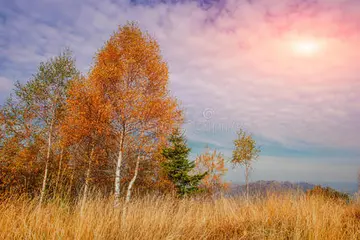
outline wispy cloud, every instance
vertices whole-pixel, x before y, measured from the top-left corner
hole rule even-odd
[[[227,148],[237,128],[241,126],[249,130],[266,146],[270,141],[283,149],[298,149],[311,152],[310,148],[357,151],[360,146],[360,81],[358,71],[360,59],[360,2],[352,0],[312,1],[288,0],[273,1],[265,0],[243,1],[228,0],[210,1],[172,1],[135,1],[127,2],[82,0],[76,3],[72,1],[18,0],[12,2],[0,0],[1,7],[0,14],[0,70],[2,94],[9,91],[9,79],[24,81],[30,77],[39,62],[58,53],[63,47],[68,46],[73,49],[80,69],[86,73],[90,65],[94,54],[103,44],[118,25],[133,19],[158,39],[164,56],[169,64],[172,94],[180,98],[187,113],[187,134],[191,141],[202,142],[206,140],[215,146]],[[290,50],[290,43],[296,38],[313,37],[324,43],[324,51],[320,57],[306,58],[296,57]],[[210,108],[212,112],[210,117],[203,116]]]
[[[1,77],[0,75],[0,93],[8,93],[13,87],[13,82],[10,80],[4,77]]]

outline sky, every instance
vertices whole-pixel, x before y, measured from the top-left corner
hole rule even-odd
[[[129,21],[137,21],[140,27],[158,40],[162,55],[169,65],[171,94],[179,99],[186,116],[184,127],[188,141],[192,149],[192,159],[203,151],[206,145],[223,153],[227,159],[231,159],[234,137],[240,127],[253,134],[262,151],[259,158],[254,164],[251,180],[266,180],[322,182],[355,182],[360,161],[360,0],[204,0],[200,1],[182,0],[150,0],[146,1],[96,0],[0,0],[0,105],[8,97],[15,81],[25,82],[34,74],[39,63],[58,54],[66,47],[70,47],[76,58],[80,72],[87,73],[95,53],[118,27]],[[229,169],[227,179],[236,182],[242,182],[244,178],[243,169]]]

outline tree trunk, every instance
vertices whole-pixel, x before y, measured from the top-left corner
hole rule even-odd
[[[246,180],[246,197],[248,201],[249,198],[249,167],[250,167],[247,163],[246,165],[246,170],[245,174]]]
[[[60,179],[60,175],[62,166],[62,162],[64,149],[63,147],[61,150],[59,164],[58,170],[57,177],[55,185],[55,196],[57,191],[57,190]]]
[[[70,179],[70,181],[68,191],[68,196],[72,195],[71,194],[74,177],[75,171],[75,167],[74,165]]]
[[[46,158],[45,169],[42,186],[41,191],[40,199],[40,203],[39,203],[41,207],[41,205],[43,201],[46,189],[46,187],[48,171],[49,164],[51,152],[52,140],[52,133],[53,123],[51,123],[50,128],[48,134],[48,141],[47,154]]]
[[[134,175],[128,186],[126,198],[125,203],[128,203],[130,201],[131,193],[132,188],[134,183],[136,180],[138,173],[139,164],[140,160],[140,156],[137,157],[137,158],[135,170]]]
[[[73,157],[71,160],[70,158],[70,162],[73,162],[72,172],[71,174],[70,181],[68,185],[68,197],[72,196],[71,195],[71,194],[74,180],[76,168],[77,166],[76,167],[76,162]],[[77,145],[74,151],[76,151],[74,152],[78,151],[79,146]]]
[[[122,133],[121,135],[119,147],[119,152],[117,161],[116,165],[115,180],[115,186],[114,203],[114,207],[117,207],[119,203],[120,197],[120,185],[121,175],[120,177],[121,172],[121,168],[123,153],[123,142],[124,134]]]
[[[86,202],[88,189],[89,187],[90,178],[92,162],[93,162],[94,148],[94,146],[92,146],[89,160],[88,164],[88,168],[86,172],[85,183],[84,189],[82,202],[81,207],[81,214],[83,213],[83,209]]]

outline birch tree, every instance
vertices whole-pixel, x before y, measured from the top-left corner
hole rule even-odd
[[[143,33],[135,23],[130,23],[119,28],[110,38],[99,52],[95,58],[95,62],[90,75],[90,79],[100,95],[107,103],[110,109],[112,133],[115,137],[117,141],[117,151],[115,165],[115,172],[114,187],[115,199],[114,206],[118,205],[121,187],[121,173],[124,157],[126,154],[125,147],[130,141],[137,142],[130,139],[139,138],[141,134],[146,137],[153,140],[153,143],[161,143],[167,133],[178,120],[179,112],[177,108],[177,102],[169,95],[168,88],[168,72],[167,65],[162,58],[158,44],[149,34]],[[137,160],[139,163],[142,157],[138,156]],[[135,164],[136,170],[140,163]],[[129,185],[131,190],[132,185]]]
[[[68,97],[66,103],[66,112],[64,120],[62,124],[61,133],[63,137],[65,146],[70,146],[77,145],[78,152],[81,145],[84,150],[85,154],[76,165],[85,165],[85,179],[82,204],[83,207],[87,197],[92,172],[94,167],[99,165],[99,161],[95,161],[96,157],[99,153],[99,149],[103,140],[104,142],[109,134],[110,111],[108,107],[96,93],[96,89],[93,89],[88,79],[84,77],[79,77],[71,81],[68,93]]]
[[[62,120],[64,107],[66,96],[66,90],[68,85],[68,81],[78,74],[78,72],[75,66],[75,61],[69,50],[65,50],[60,55],[50,59],[48,61],[40,63],[37,72],[30,81],[28,81],[24,86],[19,83],[16,85],[17,89],[16,93],[25,103],[36,117],[34,124],[41,126],[43,130],[42,133],[46,140],[46,144],[43,179],[40,194],[40,206],[43,201],[45,194],[49,171],[49,166],[51,159],[52,148],[54,139],[54,133],[58,128],[59,124]]]
[[[237,137],[234,141],[234,147],[232,159],[231,161],[234,166],[241,165],[245,167],[245,174],[246,190],[246,194],[247,200],[249,197],[249,176],[252,162],[258,158],[260,151],[260,149],[256,146],[256,142],[251,135],[244,131],[245,130],[240,129],[237,133]]]

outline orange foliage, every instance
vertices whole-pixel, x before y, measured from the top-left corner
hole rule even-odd
[[[200,173],[207,172],[207,175],[203,178],[202,183],[202,187],[207,193],[212,194],[218,193],[227,190],[230,184],[223,180],[223,178],[227,171],[227,169],[225,166],[225,161],[223,155],[215,150],[212,151],[207,147],[204,153],[198,156],[195,161],[196,165],[196,170]]]
[[[176,99],[171,96],[168,89],[168,68],[160,53],[160,49],[156,41],[135,24],[131,23],[118,28],[95,57],[94,63],[87,77],[70,72],[62,67],[66,64],[73,64],[72,58],[65,54],[65,63],[60,58],[41,64],[36,78],[23,86],[19,84],[17,90],[19,105],[14,101],[9,101],[8,105],[1,108],[0,115],[0,192],[13,188],[20,189],[36,194],[36,190],[42,186],[41,194],[50,192],[57,193],[60,185],[66,186],[70,193],[78,194],[86,183],[90,183],[97,187],[103,187],[107,193],[112,189],[114,175],[121,179],[121,183],[128,183],[134,177],[136,161],[140,161],[135,187],[143,192],[156,189],[161,191],[172,186],[162,172],[160,166],[163,159],[159,153],[166,142],[169,134],[182,123],[182,114],[178,107]],[[64,70],[67,74],[64,83],[59,85],[55,78]],[[52,81],[47,85],[43,83],[43,74],[48,74]],[[121,174],[113,169],[118,158],[117,167],[121,168]],[[53,84],[59,96],[52,96]],[[46,162],[44,174],[39,171],[44,168]],[[49,107],[48,100],[53,102]]]
[[[37,176],[39,174],[41,167],[37,160],[42,142],[42,140],[36,130],[31,124],[34,118],[32,114],[23,106],[10,99],[0,110],[0,133],[1,137],[0,142],[0,192],[28,193],[32,195],[34,194]]]
[[[166,136],[171,132],[175,125],[181,123],[181,114],[177,107],[177,101],[169,95],[168,88],[168,71],[166,63],[162,59],[159,47],[156,41],[147,34],[143,33],[135,24],[131,23],[119,28],[111,37],[97,55],[95,59],[95,63],[91,71],[89,79],[99,98],[106,103],[110,113],[112,126],[111,131],[119,143],[118,150],[119,154],[124,154],[127,167],[134,164],[137,155],[142,155],[142,161],[141,168],[147,166],[152,166],[148,162],[153,160],[154,154],[166,140]],[[144,177],[145,169],[140,169],[139,177]]]

